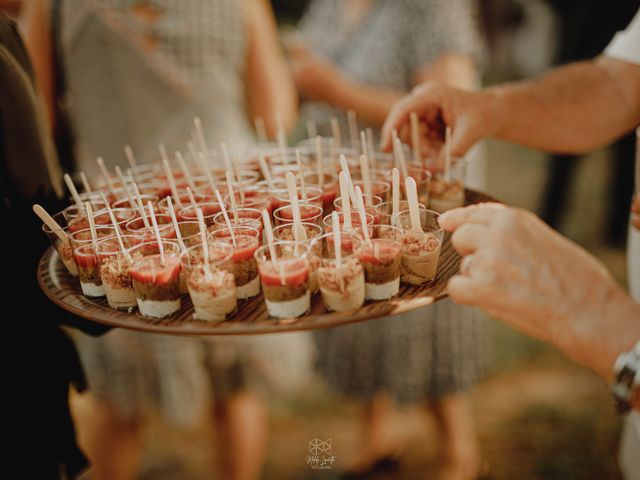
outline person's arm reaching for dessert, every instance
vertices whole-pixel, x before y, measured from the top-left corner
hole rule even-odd
[[[607,381],[611,380],[615,361],[620,353],[630,350],[640,338],[640,307],[615,282],[602,264],[583,249],[555,232],[532,213],[496,204],[482,204],[447,212],[441,215],[440,222],[445,230],[453,232],[451,240],[457,251],[464,256],[461,272],[450,280],[448,290],[453,300],[459,303],[476,306],[529,335],[553,344],[574,360],[592,369]]]
[[[397,129],[403,136],[407,137],[410,112],[418,112],[422,124],[424,150],[431,151],[441,149],[445,126],[452,127],[452,154],[462,155],[483,138],[493,137],[551,151],[574,153],[584,152],[604,144],[629,131],[640,122],[640,66],[610,57],[600,57],[592,61],[576,63],[556,70],[538,79],[493,87],[480,92],[467,92],[434,84],[423,84],[394,106],[385,123],[383,131],[383,148],[389,149],[392,129]]]
[[[278,34],[275,19],[269,3],[265,0],[245,0],[248,32],[247,67],[245,82],[248,115],[252,124],[255,117],[263,117],[269,137],[275,137],[276,129],[275,115],[278,114],[282,120],[283,126],[287,131],[293,127],[297,119],[297,106],[298,102],[296,89],[290,74],[286,60],[278,41]]]

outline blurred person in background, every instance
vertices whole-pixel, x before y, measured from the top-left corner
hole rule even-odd
[[[171,153],[185,147],[196,115],[202,119],[208,144],[215,147],[224,140],[233,149],[245,148],[254,143],[253,116],[262,116],[271,135],[275,130],[275,112],[279,113],[286,129],[294,124],[297,111],[296,92],[278,43],[275,21],[268,0],[160,0],[152,2],[132,0],[32,0],[25,7],[24,22],[31,41],[31,50],[48,102],[52,124],[62,129],[67,114],[72,129],[76,168],[90,175],[97,173],[96,156],[103,156],[108,166],[124,165],[124,145],[131,145],[141,164],[158,158],[158,144],[163,143]],[[196,421],[209,403],[207,394],[211,389],[215,398],[214,409],[220,476],[226,479],[258,479],[266,453],[269,419],[258,387],[269,382],[269,375],[286,378],[287,369],[302,368],[312,346],[310,338],[302,336],[214,341],[117,331],[98,341],[82,337],[77,340],[95,394],[82,411],[87,451],[93,464],[92,479],[119,479],[136,478],[142,451],[141,426],[150,405],[159,406],[164,418],[177,425]]]
[[[422,310],[392,318],[319,332],[315,336],[319,354],[319,369],[331,387],[342,393],[368,403],[360,449],[347,467],[351,473],[360,474],[395,464],[403,446],[394,421],[394,403],[423,406],[435,414],[440,435],[441,478],[459,479],[474,478],[480,469],[480,459],[469,392],[481,376],[485,363],[485,326],[479,312],[444,301]],[[472,2],[467,0],[389,1],[357,0],[314,0],[300,23],[300,37],[291,44],[291,63],[300,96],[306,101],[301,108],[301,121],[314,121],[320,133],[329,136],[331,117],[337,117],[346,129],[347,110],[353,110],[363,123],[378,130],[394,103],[419,83],[432,80],[466,89],[478,86],[477,59],[481,43],[474,19]]]
[[[456,302],[477,306],[528,334],[551,343],[578,362],[590,368],[611,384],[612,392],[621,411],[636,410],[627,419],[621,450],[621,466],[626,478],[640,479],[640,393],[640,194],[640,165],[636,165],[636,195],[632,207],[628,264],[629,284],[633,301],[616,283],[604,266],[586,251],[555,232],[529,212],[493,204],[474,206],[449,212],[440,217],[441,226],[452,233],[452,244],[464,257],[460,273],[450,280],[447,291]],[[448,125],[452,130],[452,154],[461,156],[478,141],[492,137],[550,151],[574,154],[581,153],[614,141],[640,124],[640,13],[639,9],[626,29],[617,33],[602,54],[593,60],[575,63],[555,70],[537,79],[493,87],[481,92],[470,92],[431,83],[420,86],[394,106],[383,128],[383,148],[391,149],[391,131],[397,128],[407,140],[411,111],[418,113],[428,135],[421,138],[423,150],[442,159],[443,132]],[[639,128],[636,132],[640,149]]]
[[[108,329],[76,317],[56,307],[44,294],[38,284],[36,273],[40,257],[47,247],[47,240],[42,230],[42,222],[33,214],[32,207],[36,202],[50,212],[57,212],[65,204],[61,170],[47,123],[44,105],[36,83],[32,65],[15,23],[2,10],[9,4],[0,1],[0,222],[6,230],[0,241],[3,263],[11,279],[4,284],[11,287],[1,298],[6,317],[2,338],[3,369],[2,376],[4,387],[2,421],[3,453],[2,478],[43,480],[75,478],[88,464],[76,442],[75,431],[69,408],[70,386],[81,392],[86,388],[86,381],[74,344],[60,326],[71,326],[93,335],[105,333]],[[12,14],[18,11],[18,2],[10,2]]]

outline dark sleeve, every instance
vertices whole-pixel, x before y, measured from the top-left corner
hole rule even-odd
[[[404,61],[407,71],[413,74],[446,53],[460,53],[468,55],[479,62],[482,51],[482,43],[476,16],[475,2],[471,0],[404,0],[399,6],[404,4],[403,20],[398,23],[403,27],[404,45]]]

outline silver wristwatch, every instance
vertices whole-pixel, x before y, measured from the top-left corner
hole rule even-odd
[[[640,407],[640,340],[632,350],[621,354],[617,359],[614,366],[614,378],[611,387],[612,393],[620,413],[627,413],[631,408]]]

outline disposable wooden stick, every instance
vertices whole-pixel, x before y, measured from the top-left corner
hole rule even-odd
[[[368,150],[368,156],[370,163],[372,169],[376,169],[376,156],[375,151],[373,131],[371,128],[367,128],[366,131]]]
[[[115,195],[115,191],[112,179],[104,163],[103,157],[97,157],[96,160],[103,177],[109,190],[112,195]]]
[[[203,251],[203,256],[205,276],[207,280],[210,278],[211,274],[209,262],[209,250],[207,241],[206,236],[206,227],[204,222],[202,210],[200,208],[196,208],[196,213],[198,221],[200,233],[200,237]]]
[[[192,206],[193,206],[194,210],[194,212],[197,207],[197,202],[193,194],[192,190],[188,187],[187,186],[186,190],[188,197]]]
[[[339,174],[339,181],[340,195],[342,206],[343,220],[343,227],[345,230],[349,230],[352,228],[351,217],[351,205],[349,189],[348,184],[349,183],[346,171],[341,171]],[[333,223],[333,228],[341,229],[339,223]]]
[[[411,230],[415,232],[422,233],[423,231],[420,220],[419,206],[418,202],[417,189],[415,180],[411,177],[407,177],[405,180],[405,187],[407,194],[407,198],[409,209],[410,218],[411,226]]]
[[[87,177],[83,171],[80,171],[79,173],[83,187],[85,193],[92,193],[92,188],[90,183]]]
[[[237,210],[237,206],[235,198],[235,195],[233,187],[233,183],[231,179],[231,174],[228,170],[226,173],[226,178],[229,196],[233,214],[234,216],[234,220],[237,224],[238,219]]]
[[[313,139],[317,137],[318,133],[316,124],[313,120],[309,120],[306,122],[306,126],[307,134],[309,139]]]
[[[42,220],[44,224],[48,226],[51,230],[63,243],[68,244],[69,240],[68,235],[63,231],[61,226],[50,216],[42,206],[38,204],[34,204],[32,208],[35,214]]]
[[[274,188],[273,180],[271,174],[270,169],[268,165],[263,151],[260,148],[258,151],[258,156],[261,172],[267,183],[269,190],[273,190]]]
[[[297,241],[306,240],[306,231],[301,224],[302,223],[300,210],[298,200],[295,175],[291,172],[287,172],[286,178],[288,191],[292,210],[294,239]]]
[[[93,210],[91,204],[86,201],[85,206],[86,211],[90,229],[91,239],[93,250],[95,255],[97,255],[97,234],[96,230],[95,221],[93,217]]]
[[[181,152],[177,151],[175,155],[179,166],[181,169],[189,187],[193,190],[195,190],[196,186],[194,182],[192,174]]]
[[[164,172],[167,179],[170,187],[171,193],[175,200],[177,205],[182,208],[182,204],[180,200],[178,191],[176,183],[167,158],[164,158],[162,161]]]
[[[221,142],[221,148],[225,165],[227,172],[231,174],[231,181],[234,182],[237,186],[240,197],[242,203],[244,203],[244,192],[241,183],[241,179],[239,175],[239,171],[237,167],[232,161],[227,148],[226,144]]]
[[[335,143],[335,147],[338,149],[342,149],[342,141],[340,127],[339,123],[337,118],[333,117],[330,122],[331,122],[331,127],[333,139]]]
[[[400,175],[398,169],[394,167],[392,171],[392,219],[399,213],[400,195]]]
[[[362,177],[365,196],[365,201],[368,206],[372,206],[372,185],[367,156],[363,154],[364,155],[360,155],[360,161],[361,173]],[[356,192],[356,198],[357,196],[357,190]]]
[[[107,203],[107,208],[110,219],[114,227],[118,244],[121,251],[125,256],[129,264],[132,260],[129,254],[126,249],[122,238],[122,234],[119,228],[117,221],[113,212],[109,205]]]
[[[259,144],[264,144],[268,143],[268,137],[264,120],[261,116],[257,116],[254,120],[254,124],[257,138]]]
[[[318,184],[321,189],[323,188],[324,180],[324,167],[323,163],[324,161],[323,157],[322,144],[322,139],[320,136],[316,136],[315,139],[316,163],[317,170]]]
[[[444,174],[444,178],[446,182],[451,182],[451,127],[447,125],[445,132],[445,159]]]
[[[273,233],[270,219],[269,214],[267,210],[263,209],[262,211],[262,219],[263,221],[265,234],[272,264],[278,273],[281,281],[281,285],[285,285],[284,275],[277,260],[277,255]]]
[[[198,156],[200,161],[201,169],[203,170],[208,181],[211,189],[213,191],[217,189],[217,185],[206,160],[206,158],[201,152]]]
[[[339,285],[341,293],[344,289],[344,280],[342,276],[341,265],[342,267],[342,258],[341,231],[339,227],[339,218],[337,212],[333,211],[332,214],[332,223],[334,226],[332,233],[334,242],[334,246],[337,278],[339,279]],[[335,228],[337,224],[338,228]]]
[[[124,148],[126,157],[130,167],[131,171],[131,173],[135,181],[137,181],[136,175],[135,173],[137,165],[138,165],[136,160],[132,149],[130,145],[126,145]]]
[[[362,192],[359,186],[355,187],[356,192],[356,196],[358,200],[356,206],[359,213],[361,224],[363,231],[363,235],[366,242],[371,245],[371,242],[368,230],[367,220],[366,213],[365,205],[364,205]]]
[[[138,188],[137,183],[134,182],[133,185],[138,209],[138,213],[140,214],[146,229],[150,228],[150,225],[145,212],[140,193]]]
[[[420,150],[419,129],[419,121],[418,116],[416,112],[411,112],[410,116],[410,120],[411,138],[414,161],[419,164],[422,162]]]
[[[181,251],[186,251],[186,246],[184,243],[179,227],[172,201],[171,196],[168,196],[167,199],[168,208],[172,221],[176,235]],[[193,207],[197,210],[197,205]]]
[[[351,147],[357,150],[359,146],[358,135],[358,128],[356,114],[354,110],[348,110],[347,113],[349,133],[350,135]]]
[[[298,172],[299,177],[301,186],[302,201],[307,204],[308,198],[305,179],[304,178],[304,172],[302,167],[300,151],[296,149],[295,153]]]
[[[223,216],[229,232],[231,238],[234,245],[236,244],[236,239],[231,222],[229,218],[228,213],[221,196],[220,192],[216,188],[215,194],[218,202],[219,202]]]
[[[198,141],[202,155],[206,158],[206,163],[208,163],[209,157],[208,153],[208,149],[201,121],[199,117],[194,117],[194,124],[196,132],[196,138]]]
[[[101,197],[106,206],[108,213],[116,234],[121,234],[120,228],[117,221],[116,220],[111,208],[108,202],[104,193],[105,192],[100,192]]]
[[[65,183],[67,186],[74,200],[78,207],[82,207],[82,200],[81,200],[74,184],[69,174],[64,174],[63,178]]]
[[[115,169],[116,173],[124,191],[126,196],[129,197],[131,195],[125,178],[119,166],[116,166]]]
[[[340,159],[341,171],[345,173],[347,180],[347,185],[350,198],[351,196],[351,201],[355,204],[356,200],[355,193],[348,163],[345,155],[341,154]]]
[[[396,138],[394,148],[394,152],[396,156],[397,162],[399,165],[403,178],[408,178],[408,172],[406,163],[403,150],[402,144],[399,138]]]
[[[165,257],[164,248],[160,234],[152,203],[151,201],[148,201],[147,207],[148,207],[150,216],[152,221],[153,228],[161,257],[161,263],[163,267],[165,264]]]
[[[360,132],[360,137],[361,153],[366,156],[368,157],[369,153],[368,152],[368,147],[365,130],[364,132],[364,130]]]

